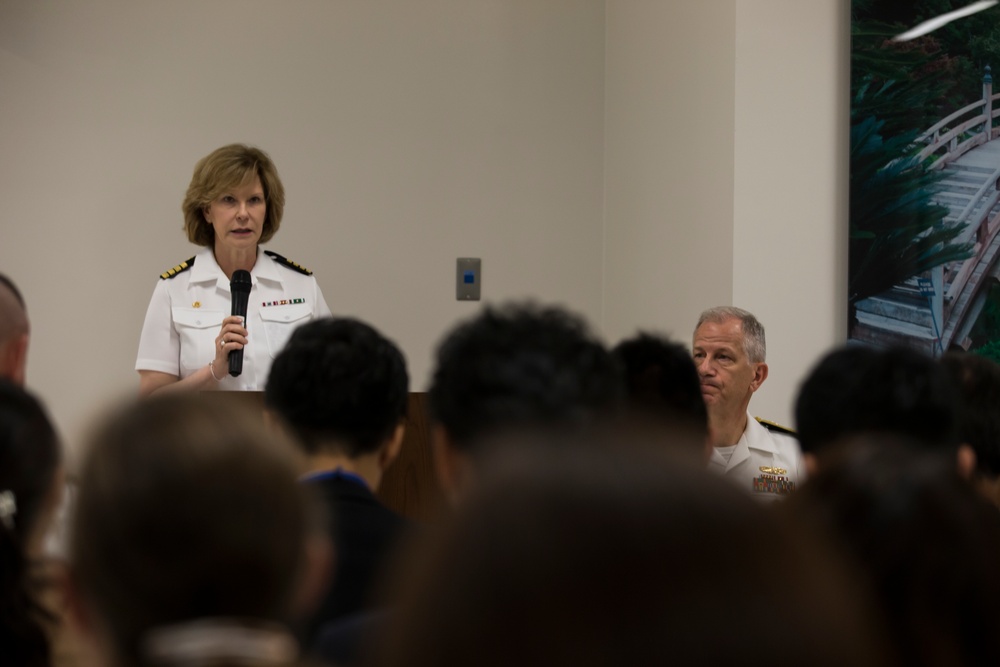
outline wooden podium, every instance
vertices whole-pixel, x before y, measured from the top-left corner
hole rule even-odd
[[[399,457],[383,476],[382,483],[377,495],[386,506],[401,514],[421,522],[431,522],[443,506],[443,496],[434,474],[430,442],[430,426],[425,406],[426,396],[424,392],[410,392],[405,436]],[[260,416],[262,429],[264,402],[262,392],[233,392],[211,391],[202,393],[206,400],[240,404],[249,408],[252,413]]]

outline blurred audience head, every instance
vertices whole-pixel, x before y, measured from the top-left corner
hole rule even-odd
[[[29,323],[24,299],[14,282],[7,275],[0,274],[0,377],[22,386],[25,381],[27,353],[29,337]]]
[[[825,355],[811,370],[800,387],[795,406],[795,415],[798,438],[808,466],[814,472],[828,453],[853,437],[866,434],[882,434],[900,436],[926,449],[938,451],[949,457],[954,464],[959,443],[957,395],[951,379],[938,362],[923,353],[902,347],[884,349],[858,345],[839,347]]]
[[[513,303],[497,306],[485,306],[480,313],[453,328],[439,345],[428,398],[432,421],[435,461],[442,485],[450,495],[466,485],[468,466],[485,440],[505,432],[541,430],[582,430],[598,422],[620,404],[623,396],[622,375],[618,364],[582,318],[559,307],[524,303]]]
[[[327,452],[353,458],[385,451],[387,444],[395,443],[393,447],[396,452],[401,442],[409,392],[409,381],[405,359],[397,346],[368,324],[351,318],[324,318],[306,324],[296,329],[286,346],[273,363],[265,392],[265,405],[279,416],[309,455]]]
[[[838,450],[785,507],[803,521],[817,525],[839,539],[877,604],[901,666],[1000,665],[1000,606],[1000,569],[996,566],[1000,548],[1000,512],[979,496],[949,461],[904,437],[872,434],[860,436],[849,446]]]
[[[975,471],[978,477],[991,480],[1000,479],[1000,365],[984,357],[975,354],[962,352],[946,352],[941,359],[944,369],[951,377],[959,395],[959,438],[961,442],[970,446],[975,454]]]
[[[662,447],[633,448],[619,442],[593,442],[574,437],[574,455],[566,457],[564,445],[495,447],[480,483],[452,519],[399,570],[404,602],[388,631],[379,638],[377,667],[530,666],[573,665],[577,667],[659,664],[761,666],[784,660],[813,665],[878,664],[878,639],[845,571],[825,552],[823,539],[807,527],[778,522],[766,509],[686,457],[668,456]]]
[[[701,441],[696,451],[702,458],[709,453],[708,413],[702,396],[699,376],[689,351],[682,345],[664,337],[646,333],[638,334],[615,345],[612,352],[624,371],[628,411],[633,418],[651,425],[661,424],[672,431],[680,428],[699,436]]]
[[[297,483],[297,467],[291,445],[269,437],[259,425],[259,418],[227,402],[192,393],[163,396],[128,405],[106,418],[90,437],[81,472],[71,540],[73,587],[76,613],[113,665],[177,663],[221,664],[250,650],[294,659],[295,642],[281,626],[302,612],[299,586],[320,560],[315,549],[319,531],[306,486]]]
[[[29,574],[29,563],[41,556],[43,539],[61,498],[62,484],[61,454],[59,440],[45,409],[35,397],[9,382],[0,379],[0,653],[5,664],[31,666],[49,665],[50,649],[41,622],[49,616],[39,605]]]

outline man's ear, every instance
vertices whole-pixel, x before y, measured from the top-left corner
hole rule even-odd
[[[378,460],[379,469],[383,472],[397,459],[401,451],[406,429],[404,422],[400,421],[389,440],[379,451]]]
[[[764,362],[759,362],[754,365],[754,377],[750,386],[752,392],[756,392],[759,387],[761,386],[768,376],[768,365]]]
[[[84,634],[94,635],[94,621],[82,595],[75,570],[70,566],[63,568],[61,585],[63,592],[63,602],[66,620],[74,627]]]
[[[0,377],[5,377],[18,386],[24,386],[26,378],[27,354],[29,338],[29,333],[24,333],[11,339],[4,345],[0,346]]]
[[[336,553],[328,537],[317,532],[308,536],[305,543],[303,563],[298,583],[291,602],[291,612],[295,620],[310,618],[318,607],[326,593],[335,570]]]
[[[971,480],[975,471],[977,463],[977,457],[975,451],[970,445],[964,443],[958,446],[956,457],[956,464],[959,475],[964,479]]]
[[[812,453],[803,453],[802,456],[803,462],[806,472],[806,479],[810,478],[816,475],[818,471],[818,464],[817,457]]]
[[[431,441],[434,467],[438,482],[446,498],[454,505],[460,493],[460,489],[465,485],[468,465],[467,457],[455,447],[451,438],[443,426],[437,424],[432,427],[431,436]]]
[[[283,425],[280,417],[270,408],[264,407],[262,411],[262,416],[265,429],[269,434],[277,434],[283,436],[287,436],[286,430]]]

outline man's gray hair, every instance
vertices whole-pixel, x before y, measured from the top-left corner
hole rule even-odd
[[[766,347],[764,327],[752,313],[739,308],[722,306],[708,309],[701,314],[696,325],[695,331],[707,322],[720,323],[732,319],[736,319],[740,321],[743,334],[743,342],[744,352],[751,363],[757,363],[764,362],[766,358]]]

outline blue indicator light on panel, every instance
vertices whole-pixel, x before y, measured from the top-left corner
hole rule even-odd
[[[475,284],[475,272],[468,270],[463,272],[463,282],[466,284]]]

